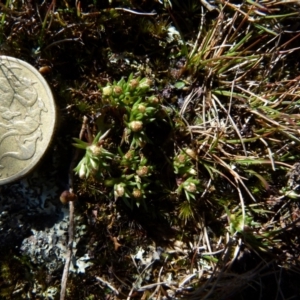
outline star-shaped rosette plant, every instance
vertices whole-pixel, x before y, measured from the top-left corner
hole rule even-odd
[[[113,154],[106,150],[102,145],[105,138],[108,134],[110,129],[101,135],[101,131],[97,134],[91,143],[83,141],[77,138],[74,138],[75,143],[73,145],[78,148],[86,150],[85,154],[77,166],[74,170],[82,179],[87,178],[93,174],[97,174],[98,170],[109,169],[110,165],[110,161],[113,157]]]

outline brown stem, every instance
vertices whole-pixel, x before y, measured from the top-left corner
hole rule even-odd
[[[72,249],[74,234],[74,201],[69,201],[69,218],[68,241],[68,248],[66,256],[66,259],[62,276],[61,285],[60,300],[64,300],[65,298],[66,288],[67,284],[68,274],[70,264],[72,255]],[[76,149],[72,160],[70,165],[69,172],[69,192],[73,194],[73,183],[74,173],[73,171],[79,155],[79,149]],[[80,139],[82,139],[85,131],[88,119],[86,116],[84,116],[82,125],[81,130],[79,136]]]

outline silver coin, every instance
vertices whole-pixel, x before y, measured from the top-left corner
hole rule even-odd
[[[1,96],[0,101],[0,185],[9,183],[23,177],[35,167],[49,146],[54,130],[56,118],[56,111],[53,96],[47,83],[40,73],[31,65],[21,60],[6,56],[0,56],[0,92]]]

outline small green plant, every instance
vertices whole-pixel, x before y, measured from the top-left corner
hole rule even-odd
[[[179,202],[179,216],[186,221],[194,216],[193,207],[201,189],[200,183],[196,169],[197,157],[196,152],[189,148],[182,149],[174,156],[173,163],[163,155],[157,144],[157,139],[161,133],[156,123],[168,125],[172,122],[170,115],[173,111],[166,112],[161,104],[158,96],[154,95],[151,89],[153,81],[147,78],[134,78],[131,74],[127,80],[123,78],[117,82],[110,83],[103,87],[99,87],[102,94],[102,108],[109,107],[113,114],[118,118],[118,122],[109,116],[109,122],[105,121],[105,115],[98,123],[98,130],[109,128],[104,135],[98,133],[92,142],[88,143],[75,139],[77,147],[84,149],[86,153],[75,169],[80,178],[88,178],[92,176],[98,183],[103,182],[106,187],[111,188],[110,195],[114,200],[121,198],[131,210],[134,206],[147,208],[147,204],[154,195],[165,197],[163,191],[167,189],[169,178],[165,177],[161,182],[155,178],[161,168],[160,164],[167,164],[171,170],[170,177],[175,179],[172,185],[172,193],[176,195]],[[155,152],[162,156],[157,162]],[[152,136],[147,136],[150,131]],[[108,148],[104,148],[106,144]]]
[[[177,174],[184,177],[188,175],[196,175],[197,173],[195,169],[195,165],[192,159],[196,160],[196,154],[194,150],[188,148],[183,150],[176,156],[175,156],[173,165],[175,174]]]
[[[155,147],[155,136],[160,133],[155,131],[150,140],[147,134],[147,130],[151,131],[155,130],[155,122],[161,122],[168,123],[169,121],[163,113],[159,98],[151,93],[152,80],[148,78],[134,78],[131,74],[127,81],[123,78],[119,81],[112,84],[108,84],[104,87],[99,87],[102,94],[102,104],[100,112],[108,106],[118,120],[118,122],[109,115],[109,122],[104,120],[98,121],[98,131],[101,127],[110,128],[102,136],[100,132],[95,136],[92,142],[85,142],[75,138],[76,147],[86,150],[86,153],[75,169],[75,172],[82,178],[88,178],[91,176],[98,181],[102,181],[105,186],[112,188],[110,195],[116,200],[121,197],[129,208],[143,204],[146,209],[146,198],[154,192],[148,188],[150,184],[153,188],[157,185],[153,179],[153,172],[158,168],[151,162],[155,159],[152,154],[144,151],[147,146]],[[106,144],[109,148],[105,149],[103,144]],[[106,137],[109,142],[104,140]]]
[[[85,142],[79,139],[75,138],[76,143],[72,144],[78,148],[86,150],[86,152],[84,156],[79,163],[75,169],[76,174],[78,174],[80,178],[87,178],[91,175],[99,172],[97,171],[103,172],[104,169],[108,170],[109,166],[109,160],[112,160],[113,154],[104,149],[102,145],[103,140],[109,132],[109,130],[103,134],[103,135],[99,132],[91,143]]]
[[[174,157],[173,163],[173,167],[177,180],[178,187],[175,191],[179,198],[181,203],[179,205],[179,212],[178,216],[185,221],[194,217],[194,211],[196,196],[201,189],[200,182],[197,176],[197,172],[195,167],[195,163],[197,158],[195,151],[189,148],[187,148],[180,151],[179,154]]]
[[[119,82],[115,82],[111,85],[110,83],[105,87],[101,88],[103,97],[103,103],[111,106],[123,113],[123,121],[125,126],[124,130],[123,139],[126,143],[129,143],[131,148],[140,147],[150,142],[151,142],[145,132],[145,127],[150,123],[156,121],[159,108],[159,99],[155,96],[147,96],[147,92],[149,92],[152,84],[151,80],[147,78],[139,79],[141,78],[134,78],[131,74],[126,82],[123,78]]]

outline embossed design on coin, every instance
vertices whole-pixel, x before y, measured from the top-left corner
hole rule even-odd
[[[0,102],[0,184],[8,183],[17,179],[25,175],[37,164],[49,145],[54,130],[56,114],[52,93],[47,83],[37,70],[27,63],[18,59],[6,56],[0,56],[0,91],[1,95]]]

